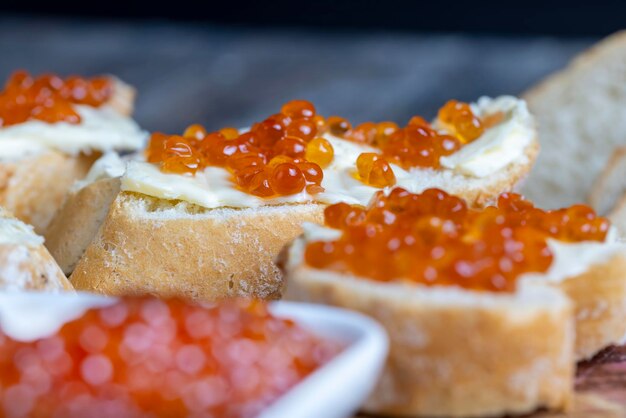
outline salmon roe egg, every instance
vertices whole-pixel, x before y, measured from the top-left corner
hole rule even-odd
[[[318,137],[309,142],[306,146],[305,155],[305,160],[318,164],[320,167],[325,168],[329,166],[333,160],[334,156],[334,150],[331,143],[324,138]]]
[[[456,286],[479,291],[507,292],[515,290],[517,278],[526,273],[547,271],[554,259],[547,240],[554,239],[566,242],[605,241],[610,223],[584,204],[548,211],[537,208],[517,194],[505,193],[498,198],[497,205],[480,209],[470,209],[463,200],[438,189],[429,189],[420,194],[414,194],[396,187],[387,195],[381,191],[376,194],[367,208],[341,203],[325,208],[325,223],[328,227],[340,230],[341,234],[337,240],[308,243],[305,252],[305,262],[313,268],[326,269],[379,281],[408,281],[423,285]]]
[[[481,136],[484,131],[481,120],[474,115],[469,104],[450,99],[439,111],[438,118],[444,125],[452,130],[463,143],[470,142]]]
[[[120,298],[108,306],[90,309],[78,318],[69,320],[58,330],[43,338],[32,341],[19,341],[0,331],[0,392],[4,400],[0,404],[0,416],[61,417],[197,417],[251,418],[256,416],[306,377],[333,358],[342,348],[338,343],[320,338],[291,320],[277,317],[270,313],[265,303],[256,301],[231,301],[202,306],[175,300],[162,300],[147,298]]]
[[[388,162],[378,154],[374,153],[361,153],[356,162],[359,179],[366,184],[374,187],[381,188],[392,186],[396,183],[396,179],[392,169]]]
[[[64,122],[72,124],[80,123],[81,118],[73,105],[85,105],[93,107],[99,107],[108,101],[113,95],[113,81],[108,77],[96,77],[89,79],[73,76],[63,79],[55,75],[49,74],[34,77],[24,71],[17,71],[8,79],[3,90],[0,94],[0,127],[18,124],[34,119],[49,123]]]
[[[315,108],[312,103],[304,100],[293,100],[283,105],[281,109],[281,113],[293,119],[304,118],[306,119],[315,117],[316,112]]]
[[[271,177],[270,178],[270,185],[274,191],[280,194],[285,195],[295,194],[301,192],[304,188],[306,184],[305,178],[301,170],[294,163],[282,163],[277,165],[273,168]]]

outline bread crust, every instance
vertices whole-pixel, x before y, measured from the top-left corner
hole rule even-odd
[[[8,209],[19,219],[34,226],[36,233],[44,235],[49,224],[64,200],[74,182],[85,177],[93,163],[102,154],[95,152],[89,155],[81,154],[73,156],[54,150],[49,150],[43,153],[15,161],[0,162],[0,205]],[[114,77],[114,93],[108,104],[121,114],[128,115],[132,114],[135,94],[135,89]]]
[[[70,275],[89,244],[96,235],[100,226],[108,214],[111,204],[119,192],[120,188],[120,181],[118,177],[113,179],[101,179],[69,194],[48,228],[45,237],[46,246],[65,274]]]
[[[48,225],[63,202],[68,191],[75,181],[85,176],[98,156],[98,154],[71,156],[53,150],[14,162],[0,162],[0,204],[9,210],[19,219],[34,226],[35,230],[38,234],[44,234]]]
[[[38,238],[33,235],[33,242],[23,241],[3,235],[0,245],[0,291],[22,291],[26,290],[47,291],[71,291],[73,288],[52,257],[43,245],[39,243]],[[0,222],[15,222],[20,223],[9,211],[0,206]],[[10,234],[9,230],[2,228],[3,233]],[[22,225],[24,230],[28,231],[27,225]]]
[[[626,336],[626,256],[622,254],[616,254],[605,262],[594,264],[584,273],[564,280],[554,285],[560,289],[573,301],[576,321],[576,334],[575,355],[577,361],[588,359],[604,348],[610,345],[623,343]]]
[[[29,290],[44,291],[70,291],[74,289],[46,249],[43,245],[36,247],[30,247],[25,245],[9,244],[0,244],[0,290],[7,291],[17,291]]]
[[[70,277],[71,282],[77,289],[113,295],[150,294],[166,297],[180,297],[205,300],[212,300],[229,297],[257,297],[265,299],[278,299],[282,291],[282,277],[272,261],[283,246],[301,233],[301,223],[306,221],[320,223],[323,217],[324,205],[312,204],[269,206],[252,209],[235,209],[229,208],[209,210],[180,201],[175,209],[170,202],[135,193],[121,192],[113,202],[106,218]]]
[[[377,388],[364,407],[367,412],[395,416],[469,417],[527,413],[541,407],[557,410],[565,409],[570,405],[574,368],[573,350],[574,336],[571,306],[560,291],[544,286],[534,288],[542,301],[523,302],[506,295],[489,295],[457,290],[476,303],[456,303],[453,297],[449,302],[434,293],[442,291],[421,286],[384,283],[309,268],[302,263],[303,241],[298,239],[289,249],[287,259],[282,262],[287,282],[286,298],[344,307],[370,315],[385,327],[390,337],[391,349],[386,368]],[[486,297],[488,302],[477,302]]]

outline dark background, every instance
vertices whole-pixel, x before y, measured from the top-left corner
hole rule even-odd
[[[0,0],[0,78],[4,79],[19,67],[38,73],[48,71],[84,74],[112,73],[137,87],[139,93],[135,118],[148,130],[178,131],[196,121],[215,129],[226,125],[245,126],[276,111],[283,102],[293,98],[311,99],[323,114],[340,114],[357,122],[367,120],[393,120],[404,123],[414,113],[429,117],[449,98],[472,100],[481,95],[518,94],[551,72],[565,65],[574,55],[602,37],[620,29],[626,22],[626,1],[598,1],[581,3],[573,1],[467,1],[463,2],[390,0],[250,1],[194,2],[183,0],[165,3],[109,0],[101,2],[4,2]]]
[[[474,0],[459,1],[443,0],[278,0],[271,1],[249,0],[194,1],[184,0],[156,2],[111,0],[97,1],[51,1],[32,0],[25,2],[7,1],[0,5],[0,11],[11,13],[32,14],[59,16],[85,16],[99,18],[129,18],[142,20],[154,18],[188,22],[243,25],[258,27],[301,27],[338,30],[360,29],[370,31],[466,32],[506,35],[533,34],[548,34],[560,36],[596,36],[605,35],[623,27],[626,17],[626,2],[618,0],[579,1],[575,0],[520,0],[516,1]]]

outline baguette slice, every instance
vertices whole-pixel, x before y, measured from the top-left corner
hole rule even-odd
[[[532,281],[536,284],[544,283],[563,291],[573,303],[575,316],[576,332],[575,357],[577,361],[588,359],[609,345],[621,344],[626,336],[626,263],[626,244],[619,242],[600,243],[596,242],[562,243],[556,245],[551,241],[550,245],[554,255],[554,261],[549,271],[544,274],[530,274],[522,279]]]
[[[17,161],[8,161],[0,162],[0,205],[8,209],[18,218],[34,226],[36,233],[44,234],[48,225],[63,202],[69,190],[76,180],[82,179],[88,172],[90,167],[100,154],[95,152],[90,155],[80,154],[76,156],[67,155],[59,151],[51,149],[43,153],[21,159]],[[114,94],[108,104],[120,113],[127,116],[132,113],[135,94],[135,90],[130,86],[114,78]]]
[[[37,290],[44,291],[69,291],[73,288],[43,244],[43,239],[34,233],[31,226],[27,225],[15,218],[4,208],[0,208],[0,290],[7,291]]]
[[[536,168],[530,175],[524,191],[525,195],[540,206],[549,207],[561,207],[584,201],[589,195],[593,181],[604,166],[615,148],[626,143],[626,84],[624,76],[626,72],[626,32],[618,32],[604,40],[573,60],[567,68],[550,76],[524,94],[531,112],[536,116],[542,149]]]
[[[573,384],[574,362],[573,355],[574,333],[570,302],[560,291],[544,286],[521,286],[514,295],[473,292],[459,289],[376,282],[362,278],[309,268],[303,262],[304,238],[299,238],[285,251],[281,262],[287,279],[287,298],[343,307],[371,315],[385,327],[390,336],[391,348],[386,368],[376,390],[363,407],[367,412],[395,416],[471,417],[527,413],[541,407],[558,410],[566,409],[570,403]]]
[[[104,221],[71,275],[70,280],[77,289],[113,295],[152,294],[162,297],[179,297],[208,300],[239,296],[275,299],[280,297],[282,290],[282,278],[272,260],[283,246],[301,232],[300,222],[322,222],[324,205],[316,204],[304,204],[269,206],[258,209],[206,209],[193,204],[158,199],[135,193],[121,192],[115,198]]]
[[[596,212],[604,216],[610,213],[620,200],[626,191],[626,147],[619,147],[614,151],[605,167],[595,181],[592,188],[589,198],[589,202]]]

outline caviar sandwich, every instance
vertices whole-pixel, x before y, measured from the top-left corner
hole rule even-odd
[[[500,196],[496,205],[481,209],[469,209],[464,201],[435,188],[416,195],[396,187],[388,196],[380,192],[367,207],[343,204],[330,205],[325,211],[325,226],[305,225],[305,233],[283,252],[279,263],[286,273],[286,298],[341,306],[369,314],[386,326],[392,342],[387,367],[377,389],[365,407],[369,411],[391,415],[476,416],[531,412],[537,408],[564,409],[569,403],[575,360],[590,356],[606,345],[619,342],[626,332],[623,322],[625,294],[626,250],[624,244],[610,243],[609,223],[582,204],[551,212],[539,209],[511,192]]]
[[[25,72],[16,72],[7,82],[0,95],[0,204],[12,212],[20,219],[33,225],[38,233],[43,233],[74,181],[85,176],[94,160],[103,152],[111,150],[135,150],[143,146],[145,135],[129,117],[133,109],[134,93],[132,88],[113,77],[97,77],[89,79],[77,77],[62,78],[52,75],[34,77]]]
[[[284,105],[280,112],[242,131],[230,128],[210,133],[199,125],[192,125],[181,135],[153,134],[143,159],[128,162],[120,178],[89,175],[96,180],[72,194],[59,216],[61,226],[46,237],[52,253],[77,288],[111,294],[148,293],[213,299],[226,296],[278,297],[282,290],[282,277],[273,260],[283,246],[301,233],[301,223],[305,221],[321,223],[325,206],[339,202],[365,205],[378,190],[388,190],[397,184],[414,192],[437,186],[461,196],[473,206],[481,206],[493,200],[499,193],[512,189],[531,167],[538,149],[533,120],[522,101],[508,96],[494,99],[484,98],[473,104],[451,101],[444,106],[432,124],[417,116],[402,127],[390,122],[376,123],[369,122],[354,126],[341,117],[321,117],[309,101],[293,101]],[[93,208],[93,202],[103,202],[102,206]]]
[[[6,210],[0,207],[0,292],[33,291],[47,291],[52,292],[71,291],[73,288],[57,264],[43,244],[43,238],[35,233],[32,227],[17,219]]]

